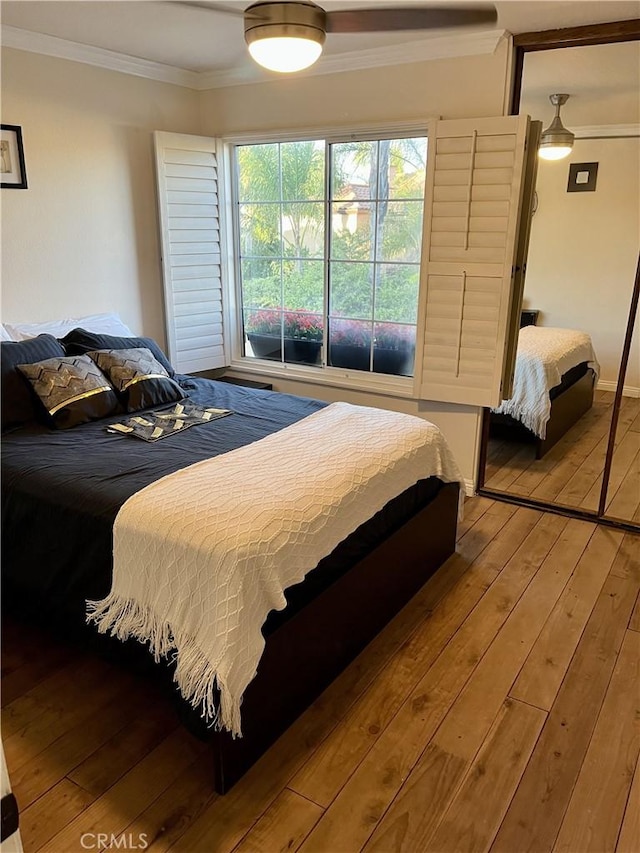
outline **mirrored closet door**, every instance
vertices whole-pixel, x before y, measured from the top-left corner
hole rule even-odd
[[[638,259],[640,224],[640,52],[638,21],[603,26],[598,35],[593,27],[589,41],[577,31],[567,31],[569,46],[545,40],[545,33],[516,37],[517,79],[513,113],[527,113],[547,127],[556,113],[550,95],[568,94],[561,107],[561,124],[576,135],[570,155],[558,160],[539,159],[527,259],[516,374],[516,395],[496,411],[485,411],[480,476],[480,493],[500,495],[519,502],[564,510],[581,517],[607,516],[628,525],[640,525],[640,346],[637,325],[627,334],[636,312],[631,310]],[[543,380],[550,389],[546,412],[536,396]],[[620,395],[615,395],[626,342],[626,368]]]
[[[639,259],[632,297],[613,409],[613,421],[608,443],[604,475],[606,489],[602,490],[598,511],[606,517],[640,527],[640,401],[637,396],[628,394],[636,388],[640,377],[640,359],[634,357],[638,346],[638,309],[640,302],[640,263]]]

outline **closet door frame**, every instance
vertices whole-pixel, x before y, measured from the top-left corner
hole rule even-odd
[[[483,414],[478,476],[477,494],[510,503],[598,523],[618,529],[634,532],[640,531],[640,524],[606,515],[606,504],[608,485],[615,446],[615,437],[622,398],[622,392],[637,310],[640,285],[640,257],[634,282],[629,283],[630,306],[610,425],[598,511],[579,509],[511,494],[494,489],[486,488],[484,484],[489,440],[490,410],[485,407]],[[514,53],[510,113],[515,116],[519,112],[525,56],[528,52],[640,40],[640,19],[602,24],[521,34],[514,36],[513,43]]]

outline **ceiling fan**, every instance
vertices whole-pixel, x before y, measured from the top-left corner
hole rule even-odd
[[[411,6],[343,10],[328,12],[310,0],[290,0],[284,3],[265,0],[251,4],[243,11],[222,3],[199,0],[179,0],[178,4],[243,16],[245,37],[251,56],[261,65],[271,70],[282,72],[298,71],[310,66],[319,58],[327,34],[420,30],[424,30],[494,24],[498,17],[494,6],[483,4],[415,7]]]

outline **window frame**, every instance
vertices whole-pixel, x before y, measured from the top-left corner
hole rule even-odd
[[[281,363],[243,355],[243,333],[240,264],[240,235],[235,175],[236,163],[235,148],[242,145],[321,140],[328,146],[337,143],[422,136],[428,139],[433,118],[426,118],[418,121],[370,123],[324,128],[320,127],[240,133],[221,137],[225,188],[222,212],[226,245],[223,282],[227,299],[230,367],[237,372],[336,387],[353,389],[403,398],[416,398],[415,367],[413,376],[399,376],[332,367]],[[325,175],[325,205],[328,212],[331,203],[328,191],[329,175]],[[417,309],[421,302],[423,282],[422,259]],[[325,273],[325,301],[328,286]],[[417,340],[420,335],[418,311]],[[427,165],[430,154],[427,140]],[[416,347],[416,363],[419,354]]]

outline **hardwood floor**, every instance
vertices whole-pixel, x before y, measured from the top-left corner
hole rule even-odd
[[[592,407],[541,460],[535,460],[534,445],[515,441],[493,439],[489,440],[485,487],[542,500],[595,511],[598,506],[614,396],[613,392],[597,391]],[[607,498],[607,514],[624,520],[640,522],[640,399],[623,396],[616,435],[616,448],[614,454]]]
[[[5,619],[2,661],[3,740],[12,783],[20,808],[20,825],[25,851],[71,852],[97,849],[141,849],[190,853],[389,851],[416,853],[452,851],[592,853],[640,851],[639,801],[640,538],[585,522],[475,497],[467,502],[456,552],[401,613],[225,798],[212,793],[207,750],[176,723],[170,702],[155,685],[29,627]]]

